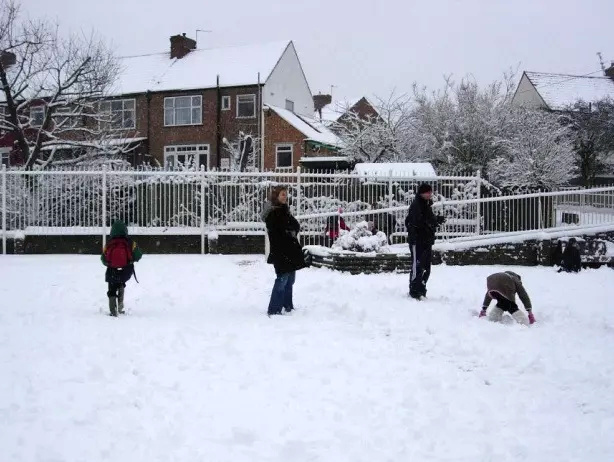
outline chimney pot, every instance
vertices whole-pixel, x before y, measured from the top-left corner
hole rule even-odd
[[[15,64],[16,64],[16,56],[14,53],[6,51],[2,51],[0,54],[0,61],[3,67],[7,68]]]
[[[196,49],[197,42],[191,38],[187,37],[184,32],[183,34],[170,37],[170,58],[172,59],[176,58],[181,59],[193,50]]]

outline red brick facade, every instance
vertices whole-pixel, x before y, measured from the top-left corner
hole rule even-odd
[[[272,110],[265,110],[265,115],[264,119],[265,123],[264,156],[264,170],[273,170],[277,168],[276,155],[276,147],[279,145],[292,145],[292,169],[294,172],[299,165],[300,158],[304,155],[304,144],[305,135],[291,125],[285,120]]]

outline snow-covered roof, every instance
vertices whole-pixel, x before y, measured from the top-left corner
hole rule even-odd
[[[320,121],[303,116],[300,116],[295,113],[288,110],[273,106],[267,106],[296,129],[305,135],[305,139],[330,146],[341,147],[343,143],[339,137],[328,128]]]
[[[310,157],[301,157],[299,162],[306,163],[315,162],[313,163],[321,162],[347,162],[351,161],[351,158],[346,156],[314,156]]]
[[[580,100],[586,103],[595,103],[606,98],[610,98],[614,99],[614,80],[608,77],[588,76],[579,76],[560,74],[533,72],[525,72],[525,74],[542,98],[548,107],[552,110],[564,110],[571,107]]]
[[[335,122],[344,114],[348,112],[360,101],[364,98],[377,112],[376,106],[366,97],[362,96],[360,97],[334,101],[322,108],[322,121],[330,123]],[[320,117],[318,111],[315,111],[315,117],[319,119]]]
[[[260,83],[265,83],[291,41],[285,41],[253,45],[193,50],[181,59],[170,59],[170,52],[120,58],[122,70],[114,87],[112,94],[121,94],[142,93],[148,91],[188,90],[192,89],[211,88],[217,86],[217,76],[219,75],[221,87],[253,85],[258,83],[258,74],[260,74]]]
[[[389,177],[391,173],[393,177],[409,177],[432,178],[437,176],[433,166],[429,163],[360,163],[356,164],[354,171],[360,175],[371,178],[376,177]]]

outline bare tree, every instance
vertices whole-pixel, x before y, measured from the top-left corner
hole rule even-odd
[[[456,84],[450,77],[446,77],[443,89],[429,93],[424,89],[414,85],[414,95],[415,105],[411,114],[412,150],[439,166],[486,171],[491,160],[499,156],[502,152],[507,129],[513,116],[511,102],[514,86],[512,72],[504,74],[503,79],[495,81],[483,89],[471,78],[466,78]]]
[[[16,146],[23,157],[26,169],[48,165],[53,159],[54,146],[59,145],[84,148],[87,152],[97,151],[105,153],[122,151],[122,143],[104,142],[111,138],[112,119],[110,111],[103,111],[100,102],[106,97],[119,71],[119,65],[110,48],[95,35],[62,35],[58,27],[49,23],[24,18],[15,0],[0,0],[0,82],[2,89],[0,100],[6,108],[0,116],[0,128],[13,134]],[[47,151],[51,153],[46,159],[42,154]]]
[[[596,176],[607,172],[614,157],[614,101],[605,99],[594,104],[588,104],[579,100],[566,114],[565,119],[571,131],[571,137],[575,153],[575,163],[584,187],[590,187],[594,184]]]
[[[238,138],[232,142],[225,138],[222,141],[225,149],[229,156],[230,162],[230,170],[235,171],[244,172],[249,168],[255,166],[255,155],[259,150],[260,139],[244,132],[239,132]]]
[[[376,106],[379,115],[366,117],[355,112],[349,111],[344,113],[343,117],[331,125],[331,129],[337,133],[343,143],[340,153],[362,162],[376,162],[409,161],[414,159],[413,153],[408,150],[410,143],[408,125],[411,112],[411,99],[406,95],[397,95],[393,92],[387,99],[378,98]]]

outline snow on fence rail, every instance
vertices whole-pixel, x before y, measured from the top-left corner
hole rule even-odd
[[[418,183],[429,182],[435,190],[438,210],[447,217],[447,222],[438,235],[440,239],[503,232],[543,229],[561,224],[585,224],[607,223],[613,220],[614,187],[497,197],[482,197],[495,193],[479,176],[442,176],[425,178],[393,174],[366,177],[353,173],[259,172],[226,172],[195,170],[174,171],[160,170],[128,170],[102,166],[96,169],[57,169],[41,171],[2,170],[0,176],[3,252],[8,233],[67,234],[97,234],[105,236],[112,222],[118,218],[128,223],[133,234],[165,234],[169,229],[174,234],[200,234],[203,252],[206,235],[212,231],[222,234],[264,234],[260,214],[271,188],[276,185],[288,186],[291,211],[301,219],[303,240],[316,245],[326,241],[326,228],[339,221],[339,210],[350,226],[361,220],[374,221],[378,227],[400,243],[405,239],[404,217]]]

